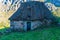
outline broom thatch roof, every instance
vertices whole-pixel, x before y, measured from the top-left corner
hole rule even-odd
[[[28,21],[35,20],[41,20],[45,18],[49,19],[47,18],[52,18],[53,15],[52,14],[49,10],[44,4],[43,2],[33,1],[29,1],[31,2],[27,2],[21,3],[21,4],[17,11],[9,18],[9,20],[13,20],[17,21],[22,20],[30,20]]]

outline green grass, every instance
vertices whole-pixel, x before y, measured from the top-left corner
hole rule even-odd
[[[15,32],[5,35],[0,36],[0,40],[60,40],[60,27],[53,27],[49,28],[39,29],[33,31],[25,32]]]

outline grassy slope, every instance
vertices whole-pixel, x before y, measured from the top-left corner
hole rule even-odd
[[[40,31],[40,29],[33,31],[26,32],[22,32],[18,33],[18,32],[7,34],[9,35],[4,35],[0,36],[0,40],[60,40],[60,27],[54,27],[50,28],[41,29]]]

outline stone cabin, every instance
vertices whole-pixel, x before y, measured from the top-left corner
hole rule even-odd
[[[29,1],[31,2],[27,2],[21,3],[21,4],[17,11],[9,18],[10,22],[10,27],[18,30],[25,30],[23,31],[33,30],[42,24],[41,22],[45,19],[49,19],[48,20],[53,18],[53,16],[51,12],[49,10],[44,4],[43,2],[33,1]]]

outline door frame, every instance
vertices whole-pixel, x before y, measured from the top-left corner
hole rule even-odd
[[[29,20],[27,23],[27,31],[31,30],[31,22]]]

